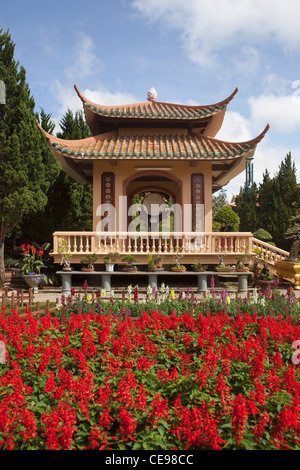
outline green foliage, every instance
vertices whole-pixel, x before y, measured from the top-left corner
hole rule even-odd
[[[40,211],[47,205],[47,193],[50,183],[57,173],[57,168],[50,163],[54,163],[54,157],[48,146],[45,138],[38,128],[34,111],[35,104],[26,81],[26,71],[14,58],[14,46],[9,33],[0,29],[0,80],[3,80],[6,86],[6,104],[0,105],[0,244],[1,248],[0,253],[0,281],[3,281],[4,266],[3,261],[3,252],[4,240],[19,229],[24,218]]]
[[[212,196],[212,205],[213,217],[217,212],[218,210],[224,207],[228,204],[227,193],[225,189],[223,188],[221,188],[217,193]]]
[[[292,159],[291,153],[288,153],[280,165],[277,172],[272,179],[267,168],[263,175],[263,179],[258,188],[255,183],[249,188],[245,185],[236,198],[236,206],[235,210],[240,218],[240,230],[255,232],[259,229],[263,229],[269,233],[273,241],[269,240],[264,240],[290,252],[290,250],[293,240],[297,239],[297,213],[300,209],[300,189],[297,185],[296,172],[296,166]],[[293,230],[295,231],[294,237]]]
[[[259,228],[259,229],[254,232],[253,231],[253,236],[258,239],[262,241],[268,242],[272,241],[272,235],[267,231],[261,228]]]
[[[75,140],[90,137],[91,135],[90,129],[87,125],[82,111],[77,111],[73,114],[72,110],[68,109],[66,113],[63,117],[60,122],[61,132],[57,132],[57,137],[70,140]]]
[[[136,258],[132,255],[126,255],[122,258],[122,262],[126,263],[127,266],[131,266],[136,262]]]
[[[239,227],[239,221],[240,221],[239,217],[233,210],[230,206],[226,206],[218,210],[214,217],[214,222],[220,223],[221,224],[220,231],[223,232],[234,232],[238,231]]]
[[[292,162],[291,154],[289,153],[282,162],[276,175],[272,179],[267,171],[265,172],[262,183],[259,188],[259,196],[258,200],[259,204],[258,223],[258,227],[262,227],[270,233],[276,245],[284,249],[290,250],[291,242],[284,236],[292,224],[293,218],[296,214],[300,206],[300,189],[297,185],[295,163]]]
[[[93,265],[97,260],[98,256],[94,253],[93,254],[89,254],[81,259],[81,264],[86,265]]]
[[[24,219],[24,222],[21,228],[22,239],[29,240],[35,239],[42,243],[46,241],[52,240],[52,235],[54,231],[92,231],[92,223],[93,191],[92,184],[82,185],[73,180],[60,168],[53,155],[57,172],[55,179],[52,182],[47,192],[48,200],[46,207],[33,216]],[[86,124],[82,122],[83,118],[82,113],[76,112],[75,117],[69,109],[61,122],[62,131],[58,134],[61,138],[70,139],[79,139],[88,137],[90,132]],[[53,127],[50,117],[42,110],[41,114],[39,118],[41,125],[48,133]]]
[[[116,262],[118,257],[119,257],[119,253],[117,252],[110,252],[102,258],[105,264],[112,264]]]
[[[258,215],[257,206],[258,191],[255,182],[254,184],[250,187],[245,184],[243,188],[240,188],[240,192],[235,201],[236,204],[235,211],[238,215],[240,219],[239,231],[252,232],[257,228],[257,219]]]

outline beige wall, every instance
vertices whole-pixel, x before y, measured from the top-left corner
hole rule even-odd
[[[189,162],[185,161],[171,161],[171,160],[151,162],[135,160],[119,160],[116,166],[111,165],[109,161],[101,160],[94,160],[93,185],[93,190],[94,194],[93,201],[93,230],[95,231],[100,218],[96,216],[97,207],[101,204],[101,176],[103,172],[113,172],[115,175],[115,196],[116,206],[118,205],[119,195],[124,195],[124,181],[133,176],[139,177],[143,172],[136,170],[137,166],[141,168],[150,167],[164,172],[165,176],[172,176],[178,178],[182,183],[181,189],[182,199],[182,205],[187,204],[191,204],[191,175],[194,173],[203,173],[205,178],[205,191],[204,195],[205,205],[205,231],[212,231],[212,187],[211,162],[197,162],[195,166],[191,166]],[[158,182],[153,185],[168,189],[173,193],[176,188],[176,196],[179,197],[180,191],[177,184],[173,182],[166,184]],[[133,192],[141,187],[133,182],[129,192]],[[118,221],[118,213],[116,229],[119,230]],[[172,168],[172,170],[166,171],[166,167]],[[149,170],[149,177],[151,173]]]

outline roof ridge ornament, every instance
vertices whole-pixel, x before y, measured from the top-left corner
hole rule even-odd
[[[147,96],[148,101],[157,101],[157,92],[153,87],[148,91]]]

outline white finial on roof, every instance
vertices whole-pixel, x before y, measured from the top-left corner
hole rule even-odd
[[[148,92],[147,97],[148,101],[157,101],[157,91],[152,87]]]

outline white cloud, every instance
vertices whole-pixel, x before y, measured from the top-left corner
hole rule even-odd
[[[83,110],[83,105],[74,88],[74,84],[85,79],[90,77],[95,83],[95,77],[99,76],[99,72],[102,72],[104,65],[102,61],[94,52],[94,44],[90,36],[79,32],[77,35],[77,42],[74,43],[73,54],[69,55],[68,60],[63,71],[62,78],[53,81],[50,90],[58,106],[58,111],[56,116],[52,118],[56,125],[55,132],[59,132],[60,128],[59,123],[65,113],[69,109],[74,112],[78,110]],[[112,92],[103,87],[98,79],[99,85],[94,89],[80,89],[81,93],[88,99],[98,104],[108,105],[125,104],[137,101],[130,93],[123,93],[117,90]]]
[[[216,136],[217,139],[224,140],[230,142],[244,142],[250,140],[256,136],[252,134],[252,126],[247,118],[238,112],[234,111],[226,111],[224,119],[223,124],[219,132]]]
[[[272,126],[270,130],[266,135],[262,141],[258,144],[255,153],[253,162],[254,180],[258,185],[262,180],[263,174],[267,168],[272,178],[277,173],[280,164],[288,152],[292,152],[292,157],[295,162],[300,161],[300,146],[287,144],[283,138],[281,145],[275,145],[272,141],[272,135],[268,134],[272,130]],[[258,136],[268,122],[258,115],[255,121],[253,114],[248,119],[238,112],[231,111],[227,111],[224,120],[222,128],[215,138],[227,141],[236,142],[244,142],[252,139]],[[244,171],[231,181],[225,188],[227,191],[227,195],[230,199],[232,193],[234,194],[239,193],[240,187],[244,185],[246,176]],[[298,174],[298,182],[300,179],[300,175]],[[269,113],[268,118],[272,117]]]
[[[82,93],[86,98],[95,103],[105,105],[118,105],[132,103],[137,102],[137,100],[134,96],[129,93],[125,93],[118,91],[111,92],[105,89],[95,90],[86,89]]]
[[[56,124],[55,133],[60,131],[59,123],[68,108],[74,113],[78,110],[83,110],[83,105],[74,88],[73,85],[65,84],[58,80],[53,83],[51,90],[59,104],[59,108],[58,115],[52,119]],[[128,93],[124,93],[117,91],[112,92],[101,87],[99,89],[93,90],[88,89],[80,90],[81,92],[86,98],[95,103],[105,105],[112,105],[132,103],[137,101],[135,97]]]
[[[95,75],[99,75],[99,72],[103,70],[104,66],[101,60],[97,56],[94,52],[95,47],[91,37],[82,33],[78,33],[78,38],[76,43],[74,47],[73,58],[71,54],[70,61],[70,65],[66,66],[64,72],[67,78],[74,80],[82,79],[91,76]]]
[[[280,133],[290,133],[300,129],[300,97],[293,94],[289,95],[284,95],[278,96],[272,94],[268,95],[263,95],[256,97],[252,97],[249,99],[249,103],[251,110],[251,117],[254,122],[259,125],[262,125],[268,121],[274,130]]]
[[[260,2],[254,0],[198,0],[146,0],[133,0],[132,6],[151,22],[161,21],[163,25],[180,32],[183,44],[191,60],[203,66],[211,65],[219,52],[230,45],[239,47],[246,44],[251,45],[253,55],[253,47],[257,46],[262,47],[269,41],[272,45],[278,44],[284,49],[298,49],[300,45],[300,30],[299,26],[300,12],[300,2],[296,0],[264,0]]]

